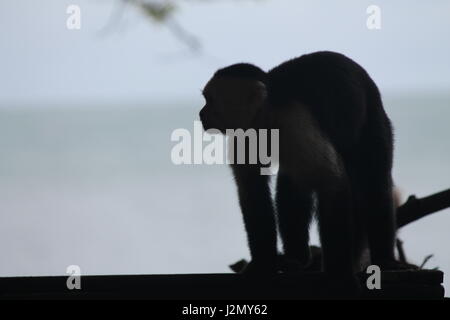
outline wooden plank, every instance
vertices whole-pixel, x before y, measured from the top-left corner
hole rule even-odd
[[[116,298],[127,299],[131,298],[148,299],[173,299],[182,300],[191,299],[200,300],[211,299],[216,300],[231,299],[235,300],[246,299],[301,299],[340,298],[329,296],[329,285],[324,274],[320,272],[314,272],[296,275],[287,275],[281,274],[269,279],[246,279],[237,274],[194,274],[172,275],[135,275],[81,276],[81,290],[69,290],[66,285],[67,277],[62,276],[50,277],[20,277],[0,278],[0,298],[7,299],[93,299]],[[442,286],[443,276],[442,271],[426,270],[419,271],[382,272],[381,290],[365,290],[363,298],[387,299],[442,299],[444,295],[444,290]],[[361,285],[365,287],[367,275],[360,274]]]

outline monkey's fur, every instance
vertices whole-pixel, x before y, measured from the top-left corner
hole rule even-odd
[[[268,176],[260,175],[260,165],[234,164],[232,168],[237,185],[240,204],[245,224],[252,261],[247,269],[246,273],[267,274],[277,272],[279,264],[277,252],[277,225],[283,243],[284,257],[300,269],[307,267],[310,262],[309,241],[309,226],[314,210],[317,214],[323,254],[323,267],[325,271],[345,278],[362,269],[362,254],[369,249],[371,261],[383,270],[390,269],[411,268],[396,261],[394,254],[395,227],[391,172],[393,155],[393,135],[390,121],[384,110],[378,88],[365,70],[355,62],[341,54],[330,52],[315,52],[288,61],[266,72],[251,64],[240,63],[218,70],[207,84],[203,92],[207,103],[199,114],[205,130],[215,128],[223,132],[227,129],[279,129],[280,139],[279,171],[277,177],[274,204],[271,195]],[[313,210],[314,197],[317,201],[317,209]]]

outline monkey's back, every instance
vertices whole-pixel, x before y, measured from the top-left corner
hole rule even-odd
[[[362,144],[372,144],[371,135],[386,137],[391,135],[390,123],[383,109],[378,89],[376,85],[365,70],[358,64],[349,58],[341,54],[327,51],[323,51],[304,55],[281,64],[269,71],[267,83],[269,102],[273,108],[280,108],[294,101],[298,101],[310,108],[310,112],[316,119],[321,129],[333,143],[341,154],[349,153],[355,147]]]

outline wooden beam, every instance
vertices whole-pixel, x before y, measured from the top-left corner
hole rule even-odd
[[[107,298],[120,299],[134,299],[205,300],[280,299],[317,299],[340,298],[339,295],[335,296],[330,295],[329,283],[324,273],[318,272],[312,272],[296,275],[289,275],[281,274],[269,279],[247,279],[237,274],[193,274],[171,275],[125,275],[81,276],[81,290],[69,290],[66,285],[67,277],[62,276],[48,277],[20,277],[0,278],[0,299],[103,299]],[[444,290],[442,286],[443,276],[442,271],[426,270],[419,271],[382,272],[381,281],[381,290],[365,290],[362,298],[401,299],[442,299],[444,295]],[[366,288],[367,274],[360,274],[361,285]]]

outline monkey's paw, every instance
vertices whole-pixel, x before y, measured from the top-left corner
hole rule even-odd
[[[243,270],[239,273],[246,277],[263,277],[272,276],[276,274],[277,274],[278,270],[277,268],[277,264],[275,260],[271,261],[256,261],[252,260],[251,262],[247,264]]]
[[[304,262],[299,259],[297,259],[289,258],[283,255],[278,255],[277,267],[280,272],[290,274],[295,274],[302,273],[308,271],[308,268],[310,264],[311,260]]]

